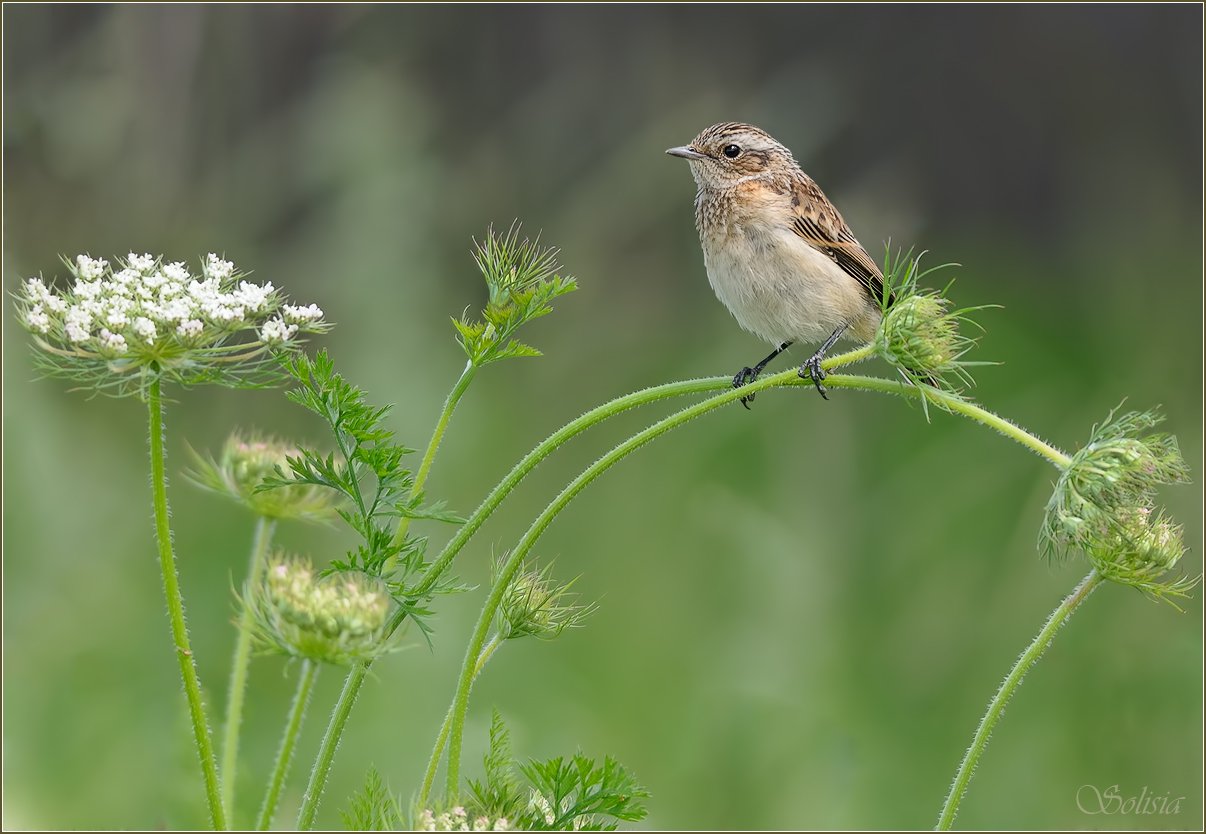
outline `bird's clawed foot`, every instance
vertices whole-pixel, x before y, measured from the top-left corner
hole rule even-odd
[[[823,399],[827,400],[826,388],[821,384],[827,375],[821,366],[821,362],[824,358],[824,351],[818,351],[803,364],[798,371],[801,378],[808,378],[813,381],[817,391],[819,392]]]
[[[759,375],[759,371],[753,368],[748,367],[744,367],[733,377],[733,388],[740,388],[755,381]],[[754,392],[740,398],[741,404],[749,411],[749,403],[753,401],[755,397]]]

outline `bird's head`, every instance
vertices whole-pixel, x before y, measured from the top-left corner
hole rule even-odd
[[[726,189],[750,178],[769,173],[786,172],[796,165],[790,151],[761,129],[745,123],[724,122],[704,129],[689,145],[668,149],[665,153],[689,160],[693,176],[701,189]]]

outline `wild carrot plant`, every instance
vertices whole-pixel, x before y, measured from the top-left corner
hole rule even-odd
[[[196,276],[182,264],[132,254],[117,268],[83,255],[67,264],[75,280],[60,291],[31,278],[16,297],[19,318],[31,333],[38,364],[47,375],[69,378],[91,392],[140,397],[148,406],[153,502],[164,588],[212,822],[221,829],[237,818],[234,788],[244,696],[253,651],[282,654],[297,661],[297,684],[255,823],[260,830],[272,825],[320,667],[342,667],[346,676],[310,769],[295,826],[312,828],[336,753],[370,669],[399,646],[401,626],[409,620],[428,641],[440,596],[469,590],[452,574],[452,563],[516,486],[548,455],[598,423],[633,408],[681,396],[697,399],[615,445],[568,483],[498,558],[421,782],[405,800],[391,791],[375,768],[342,812],[350,829],[523,830],[604,829],[643,818],[648,794],[627,769],[609,757],[572,756],[522,762],[511,753],[508,731],[496,711],[480,778],[461,778],[463,736],[473,684],[511,640],[554,639],[585,622],[595,605],[581,600],[533,553],[547,527],[589,484],[625,457],[688,421],[763,391],[813,383],[791,369],[734,389],[728,375],[669,383],[612,399],[564,425],[524,456],[466,518],[429,496],[425,486],[455,412],[479,372],[500,361],[540,354],[519,338],[525,324],[552,311],[553,303],[576,287],[557,262],[557,253],[513,228],[503,234],[488,232],[473,254],[487,287],[480,314],[453,319],[453,331],[466,357],[416,465],[389,427],[390,412],[342,375],[326,350],[311,356],[300,350],[300,337],[327,329],[319,307],[290,305],[272,284],[250,284],[230,263],[210,254]],[[1100,586],[1112,582],[1176,604],[1198,581],[1173,574],[1184,552],[1180,527],[1157,506],[1158,489],[1189,478],[1174,436],[1151,432],[1160,419],[1152,412],[1111,413],[1092,431],[1084,448],[1068,454],[974,402],[969,395],[974,341],[960,332],[977,308],[954,310],[945,293],[922,287],[919,259],[908,255],[886,258],[884,274],[893,300],[873,341],[822,361],[828,389],[888,393],[921,404],[928,420],[937,412],[964,417],[1020,444],[1055,468],[1057,478],[1038,539],[1047,556],[1085,555],[1090,572],[1055,610],[991,699],[941,810],[938,828],[950,827],[976,767],[1010,697],[1073,612]],[[190,479],[245,506],[257,518],[247,573],[238,595],[237,639],[226,703],[221,768],[215,755],[184,618],[169,522],[163,442],[163,383],[262,386],[288,380],[287,397],[319,418],[328,436],[322,449],[236,431],[217,457],[195,454]],[[355,542],[346,552],[320,560],[271,548],[276,523],[294,519],[346,524]],[[894,370],[885,377],[845,374],[843,368],[878,356]],[[452,533],[436,553],[428,553],[430,536],[412,532],[415,523],[442,525]]]

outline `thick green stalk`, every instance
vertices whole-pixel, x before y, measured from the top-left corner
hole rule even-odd
[[[453,717],[453,709],[450,708],[441,727],[433,749],[416,804],[420,810],[426,808],[429,795],[434,782],[440,759],[447,741]],[[485,664],[501,644],[502,640],[497,632],[484,648],[476,663],[473,675],[474,679],[480,674]]]
[[[974,771],[992,733],[1006,706],[1027,673],[1051,643],[1057,631],[1094,589],[1105,580],[1095,569],[1084,578],[1070,595],[1055,609],[1040,632],[1019,658],[991,701],[980,723],[972,742],[963,759],[944,804],[935,830],[950,830]]]
[[[234,820],[234,804],[239,742],[243,707],[252,646],[252,629],[254,617],[250,608],[244,604],[240,618],[236,645],[229,684],[224,733],[221,773],[223,777],[222,788],[223,806],[228,819]],[[257,518],[248,568],[247,583],[252,588],[258,583],[267,551],[275,529],[275,521],[263,516]]]
[[[459,787],[459,761],[464,722],[475,661],[483,646],[490,625],[507,586],[535,542],[560,511],[589,483],[626,455],[676,426],[749,394],[769,388],[790,385],[811,385],[813,381],[800,378],[796,370],[788,370],[759,380],[739,389],[731,389],[673,414],[643,430],[617,446],[585,470],[552,501],[529,528],[502,568],[482,611],[468,648],[453,702],[446,787],[448,796],[455,796]],[[1067,456],[1020,428],[981,407],[932,388],[876,378],[831,374],[825,380],[830,388],[848,388],[898,394],[919,399],[923,397],[999,431],[1048,459],[1057,466],[1065,466],[1069,460]],[[828,368],[850,359],[845,355],[827,359],[823,366]],[[732,382],[723,377],[698,382],[710,382],[716,387],[728,387]],[[860,359],[870,355],[865,346],[853,352]]]
[[[162,577],[172,633],[185,690],[197,750],[200,761],[212,824],[216,830],[226,830],[226,818],[222,803],[218,773],[194,658],[190,645],[172,544],[166,488],[163,409],[160,377],[152,377],[147,389],[151,472],[155,523]]]
[[[369,668],[369,662],[356,662],[350,670],[321,743],[300,808],[296,827],[300,830],[308,830],[312,827],[322,793],[344,728]]]
[[[311,660],[303,659],[297,689],[290,710],[281,742],[256,825],[256,830],[265,831],[271,827],[283,785],[288,774],[293,752],[304,718],[314,683],[318,675],[319,665]]]

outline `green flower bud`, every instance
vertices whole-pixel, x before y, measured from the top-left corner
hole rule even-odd
[[[950,300],[934,291],[907,293],[887,309],[875,338],[875,348],[879,355],[911,376],[922,380],[929,379],[939,381],[952,372],[959,373],[962,365],[959,360],[972,345],[972,341],[960,335],[958,325],[961,313],[950,310]]]
[[[264,490],[259,488],[270,478],[278,477],[277,468],[288,474],[288,457],[299,457],[301,453],[296,446],[275,438],[262,438],[255,435],[245,436],[236,430],[226,441],[219,459],[201,455],[191,449],[195,468],[185,475],[199,486],[230,498],[242,504],[258,515],[275,519],[289,519],[326,520],[334,515],[336,495],[333,491],[314,484],[295,484]]]
[[[567,628],[577,626],[596,609],[594,605],[583,606],[572,604],[568,593],[575,580],[559,586],[550,580],[551,565],[538,570],[521,570],[507,588],[496,614],[496,626],[502,639],[515,639],[528,636],[549,639],[557,637]]]
[[[363,573],[346,571],[319,576],[306,560],[277,554],[269,563],[259,584],[245,592],[244,603],[253,609],[257,642],[265,649],[320,662],[345,665],[355,660],[371,660],[390,649],[386,627],[391,608],[391,598],[381,580]]]

